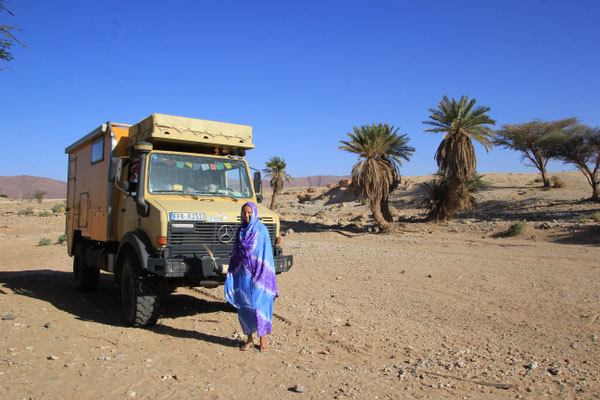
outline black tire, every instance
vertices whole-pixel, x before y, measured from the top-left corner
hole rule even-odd
[[[130,255],[125,258],[122,268],[121,275],[121,286],[122,308],[125,321],[129,324],[135,327],[141,327],[154,325],[157,321],[159,316],[159,289],[157,283],[150,277],[142,276],[137,258]]]
[[[84,242],[80,242],[75,248],[73,260],[73,284],[75,289],[82,292],[86,292],[95,291],[98,285],[100,273],[99,269],[89,267],[86,263],[85,254],[86,246]]]

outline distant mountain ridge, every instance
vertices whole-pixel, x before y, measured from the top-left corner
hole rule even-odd
[[[18,176],[0,176],[0,194],[3,194],[12,199],[26,199],[31,198],[32,194],[38,191],[42,191],[46,192],[43,198],[50,199],[62,199],[66,198],[66,192],[67,186],[66,182],[56,180],[48,178],[39,177],[24,175]]]
[[[331,183],[337,183],[343,179],[349,179],[352,177],[350,175],[346,176],[317,175],[313,176],[293,178],[288,182],[284,182],[284,187],[322,187],[326,186]],[[263,187],[270,187],[269,181],[270,180],[263,176]]]
[[[25,199],[30,198],[33,193],[39,190],[46,192],[44,198],[51,199],[61,199],[66,198],[66,194],[67,186],[66,182],[48,178],[39,177],[24,175],[18,176],[0,176],[0,194],[5,194],[8,198],[15,199]],[[343,179],[350,179],[350,176],[315,175],[315,176],[292,178],[289,183],[285,183],[285,187],[324,187],[331,183],[337,183]],[[269,180],[263,176],[263,187],[269,187]]]

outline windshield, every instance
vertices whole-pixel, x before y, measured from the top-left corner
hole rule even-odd
[[[152,194],[175,194],[179,193],[206,196],[216,196],[240,198],[251,198],[252,192],[245,162],[238,160],[226,160],[203,156],[186,155],[162,153],[152,153],[149,158],[148,192]]]

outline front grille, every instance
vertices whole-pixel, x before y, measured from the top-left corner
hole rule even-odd
[[[200,257],[210,255],[204,246],[211,250],[214,257],[219,257],[226,258],[230,257],[235,238],[235,233],[240,224],[238,223],[222,223],[194,222],[194,229],[189,229],[173,228],[170,221],[168,227],[167,245],[171,250],[171,257]],[[275,246],[275,224],[265,224],[269,232],[272,245]],[[226,235],[231,235],[231,242],[223,243],[229,237]]]

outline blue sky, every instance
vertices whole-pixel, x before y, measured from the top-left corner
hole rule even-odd
[[[251,125],[256,146],[246,157],[252,166],[262,169],[270,155],[285,158],[291,176],[348,175],[357,157],[337,148],[354,126],[386,121],[408,135],[417,152],[400,170],[406,176],[435,173],[434,153],[443,135],[422,132],[431,107],[436,107],[443,95],[458,98],[464,94],[491,108],[490,115],[498,125],[575,117],[587,125],[600,126],[600,32],[597,28],[600,6],[597,0],[575,1],[508,0],[496,1],[254,1],[86,1],[6,0],[5,4],[16,16],[0,13],[0,23],[21,27],[18,37],[28,48],[14,48],[10,69],[0,71],[0,131],[5,142],[0,148],[0,176],[33,175],[65,180],[67,161],[64,148],[106,121],[135,123],[154,112]],[[519,154],[497,148],[488,153],[477,143],[478,172],[537,172],[521,163]],[[571,166],[555,163],[549,166],[551,171],[572,170]]]

